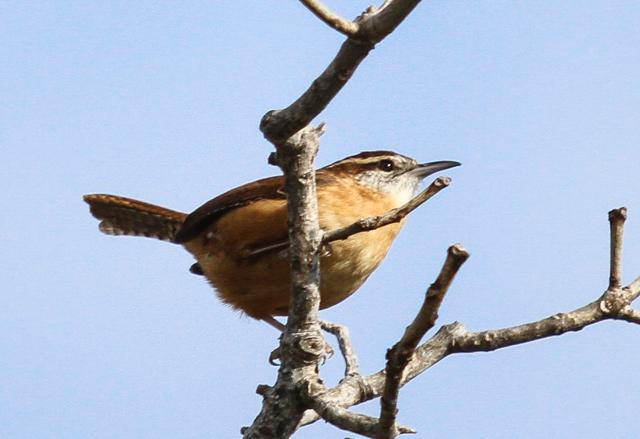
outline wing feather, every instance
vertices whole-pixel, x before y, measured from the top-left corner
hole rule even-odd
[[[188,215],[175,237],[175,242],[180,243],[184,243],[196,238],[198,234],[230,210],[240,207],[254,201],[265,199],[285,199],[286,195],[283,188],[284,180],[282,176],[276,176],[262,179],[240,186],[218,196],[207,202]]]

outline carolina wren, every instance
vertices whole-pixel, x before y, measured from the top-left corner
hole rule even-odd
[[[100,221],[100,230],[106,234],[145,236],[180,244],[195,257],[197,262],[190,270],[206,277],[224,302],[254,318],[263,320],[280,329],[282,325],[272,317],[287,315],[290,295],[290,270],[288,252],[287,208],[282,175],[255,181],[233,189],[209,201],[189,214],[118,196],[102,194],[85,195],[84,199],[90,206],[91,213]],[[317,193],[320,227],[326,231],[346,226],[364,217],[382,214],[409,201],[424,177],[461,164],[453,161],[441,161],[419,164],[413,159],[390,151],[370,151],[348,157],[316,171]],[[320,263],[321,277],[321,309],[335,305],[350,296],[380,264],[403,225],[404,220],[378,229],[353,235],[346,240],[331,242],[330,251],[323,252]]]

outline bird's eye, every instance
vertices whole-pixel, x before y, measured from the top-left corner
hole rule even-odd
[[[379,169],[383,170],[384,171],[392,171],[394,168],[394,164],[391,160],[385,159],[380,161],[379,161],[378,165]]]

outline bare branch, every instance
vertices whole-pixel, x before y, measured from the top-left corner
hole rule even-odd
[[[315,176],[313,165],[323,127],[314,128],[307,127],[294,135],[285,143],[276,145],[277,155],[271,158],[283,169],[285,176],[285,185],[288,196],[288,215],[292,286],[288,322],[283,333],[279,349],[281,362],[276,383],[271,389],[264,389],[262,409],[250,427],[243,430],[243,437],[254,439],[266,437],[289,437],[294,431],[306,408],[299,403],[298,387],[301,382],[311,382],[318,380],[317,365],[324,351],[324,343],[317,320],[317,315],[320,301],[319,286],[319,253],[321,238],[318,221]]]
[[[381,41],[397,27],[411,12],[420,2],[420,0],[390,0],[384,2],[383,6],[365,19],[361,25],[361,33],[366,35],[368,39],[376,43]]]
[[[609,288],[610,290],[620,288],[621,284],[622,270],[622,253],[623,239],[624,223],[627,217],[627,210],[624,206],[620,208],[609,211],[610,233],[611,233],[610,242],[610,269]]]
[[[264,115],[260,124],[260,128],[266,138],[273,143],[279,143],[285,140],[294,133],[311,122],[329,103],[338,93],[351,77],[356,68],[374,47],[372,43],[351,39],[347,39],[342,45],[339,51],[333,60],[320,75],[300,97],[286,108],[281,110],[271,110]]]
[[[335,426],[344,430],[353,432],[370,438],[374,438],[378,437],[379,431],[379,423],[377,418],[372,417],[362,414],[351,412],[337,405],[327,403],[320,398],[310,398],[310,406],[321,418]],[[393,430],[396,434],[411,433],[416,433],[416,431],[410,427],[398,425],[394,423]]]
[[[293,266],[297,268],[292,273],[292,286],[294,293],[291,298],[287,328],[294,330],[302,329],[311,323],[317,323],[317,314],[320,299],[318,287],[319,277],[319,251],[321,239],[319,231],[315,177],[313,162],[319,146],[319,137],[324,133],[324,123],[317,128],[308,127],[294,135],[284,145],[277,145],[277,160],[285,175],[285,188],[287,195],[290,253]]]
[[[302,4],[306,7],[315,15],[325,23],[335,30],[349,37],[354,37],[359,30],[358,24],[345,19],[334,13],[330,10],[318,0],[300,0]]]
[[[379,439],[395,438],[395,423],[397,411],[397,403],[399,391],[401,385],[403,373],[418,344],[427,331],[433,327],[438,317],[438,310],[455,276],[462,265],[469,257],[469,253],[459,243],[448,248],[447,258],[436,280],[428,289],[422,306],[412,323],[407,327],[401,339],[387,354],[387,365],[385,371],[386,380],[383,394],[381,400],[380,426]]]
[[[620,320],[624,320],[629,322],[632,323],[640,324],[640,311],[634,309],[629,306],[623,309],[620,313],[618,317]]]
[[[386,2],[381,9],[372,8],[362,15],[358,23],[359,30],[356,35],[347,39],[342,45],[338,53],[322,73],[316,78],[308,89],[294,102],[285,109],[269,111],[263,116],[260,127],[265,137],[275,144],[281,143],[308,124],[325,108],[352,76],[358,66],[375,46],[379,42],[385,38],[400,24],[419,2],[418,0],[394,0]]]
[[[578,331],[592,324],[610,317],[601,310],[601,299],[568,313],[560,313],[538,321],[507,328],[477,332],[464,332],[455,337],[452,341],[451,352],[486,352],[510,346],[559,335],[572,331]]]
[[[320,321],[320,325],[322,329],[334,335],[338,341],[340,350],[345,361],[345,376],[355,375],[359,373],[358,364],[358,360],[351,342],[348,327],[327,321]]]
[[[620,319],[640,324],[636,319],[638,313],[623,312],[614,317],[600,311],[600,300],[570,312],[555,315],[539,321],[513,327],[479,332],[469,332],[458,322],[443,326],[436,334],[416,349],[413,358],[408,363],[400,384],[403,386],[448,356],[455,353],[486,352],[495,350],[573,331],[578,331],[592,324],[609,319]],[[347,407],[358,404],[380,396],[384,391],[386,379],[385,369],[361,378],[347,378],[321,396],[325,402]],[[305,413],[304,426],[318,419]]]
[[[628,301],[632,302],[640,296],[640,277],[638,277],[625,288],[626,292],[628,296]]]
[[[448,186],[452,180],[448,177],[438,177],[423,191],[404,205],[379,216],[370,217],[359,220],[348,226],[330,231],[325,233],[322,240],[323,244],[338,240],[343,240],[355,234],[376,229],[392,223],[399,222],[410,213],[418,207],[427,201],[440,191]]]

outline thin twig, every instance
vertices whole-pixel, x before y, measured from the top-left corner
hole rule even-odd
[[[403,373],[418,344],[427,331],[433,327],[438,317],[438,310],[455,276],[462,265],[468,259],[469,254],[463,246],[458,243],[449,247],[446,260],[436,280],[428,289],[422,306],[412,323],[407,327],[401,339],[387,354],[387,364],[385,372],[386,379],[384,390],[381,400],[379,439],[392,438],[396,436],[395,423],[397,412],[397,404]]]
[[[610,211],[608,215],[610,224],[610,267],[609,290],[619,289],[621,285],[622,269],[622,251],[623,241],[624,223],[627,217],[627,210],[624,206]]]
[[[348,328],[345,326],[322,320],[319,322],[322,329],[334,335],[338,341],[339,347],[345,362],[345,376],[355,375],[359,373],[358,360],[352,345]]]
[[[359,220],[352,224],[341,228],[330,231],[325,233],[322,240],[323,244],[339,240],[343,240],[355,234],[376,229],[392,223],[397,223],[418,207],[427,201],[440,191],[448,186],[452,180],[448,177],[438,177],[423,191],[401,207],[392,210],[382,215],[369,217]]]
[[[377,438],[379,433],[379,423],[377,418],[358,413],[353,412],[334,404],[327,403],[320,398],[312,397],[309,405],[321,418],[335,426],[344,430],[349,431],[371,438]],[[398,434],[411,433],[416,433],[416,431],[410,427],[394,424],[393,427]]]
[[[299,1],[321,20],[335,30],[349,37],[353,37],[358,33],[359,29],[358,24],[345,19],[334,13],[318,0],[301,0]]]
[[[506,347],[533,341],[574,331],[578,331],[591,324],[610,318],[601,308],[602,301],[599,299],[585,306],[566,313],[559,313],[541,320],[507,328],[477,332],[470,332],[464,331],[452,339],[451,353],[466,352],[487,352]]]

